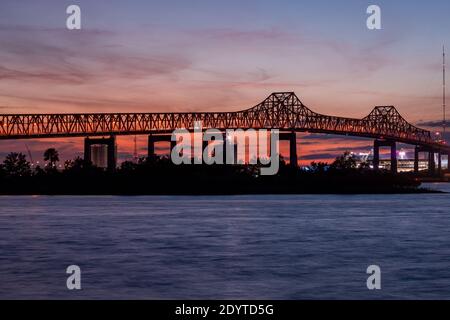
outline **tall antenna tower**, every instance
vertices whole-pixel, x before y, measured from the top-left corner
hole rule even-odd
[[[445,142],[446,124],[446,72],[445,53],[445,45],[443,45],[443,106],[442,104],[443,110],[443,134],[442,138]]]

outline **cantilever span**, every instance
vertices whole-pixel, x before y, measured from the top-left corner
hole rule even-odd
[[[0,139],[18,139],[62,137],[117,135],[161,133],[168,133],[178,128],[193,129],[195,121],[202,121],[203,128],[232,129],[239,128],[246,129],[250,128],[259,129],[263,128],[361,136],[380,139],[392,139],[400,142],[446,148],[433,140],[430,132],[416,127],[405,121],[393,106],[377,107],[366,117],[362,119],[356,119],[324,115],[314,112],[304,105],[292,91],[272,94],[262,102],[254,107],[246,110],[233,112],[203,112],[181,113],[93,113],[71,114],[0,114]]]
[[[311,132],[365,137],[392,143],[399,142],[415,145],[422,151],[430,151],[445,154],[450,153],[450,147],[433,139],[431,132],[417,127],[407,122],[393,106],[387,106],[375,107],[369,115],[361,119],[349,118],[325,115],[314,112],[303,104],[294,92],[273,93],[259,104],[246,110],[231,112],[191,112],[169,113],[88,113],[66,114],[0,114],[0,139],[20,139],[62,137],[83,137],[112,135],[156,134],[169,133],[178,128],[193,129],[195,121],[201,121],[204,129],[211,128],[222,129],[278,129],[291,132]]]

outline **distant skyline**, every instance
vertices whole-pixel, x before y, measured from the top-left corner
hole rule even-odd
[[[306,106],[319,113],[358,118],[365,116],[377,105],[394,105],[408,121],[437,131],[442,114],[442,45],[446,44],[450,57],[450,1],[344,1],[234,1],[59,1],[23,1],[1,0],[0,8],[0,113],[89,112],[235,111],[253,106],[275,91],[294,91]],[[299,156],[304,161],[331,159],[345,149],[366,150],[373,143],[369,140],[354,139],[346,140],[336,136],[299,135]],[[31,151],[39,156],[46,147],[54,145],[66,159],[82,153],[81,139],[26,140]],[[66,7],[71,4],[78,4],[82,11],[82,30],[69,31],[65,27]],[[382,14],[382,30],[367,30],[366,25],[366,8],[372,4],[380,5]],[[25,151],[24,141],[0,141],[0,158],[10,151]],[[133,154],[133,138],[121,137],[119,141],[119,154],[123,160]],[[138,137],[140,154],[145,156],[145,137]]]

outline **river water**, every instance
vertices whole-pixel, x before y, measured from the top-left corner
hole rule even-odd
[[[403,195],[355,195],[197,196],[0,196],[0,298],[123,299],[127,298],[150,299],[450,299],[450,194],[407,194]],[[81,290],[68,290],[66,286],[66,267],[77,264],[81,269]],[[381,269],[381,290],[369,291],[366,285],[368,265],[378,265]],[[450,191],[449,184],[434,184],[430,187]]]

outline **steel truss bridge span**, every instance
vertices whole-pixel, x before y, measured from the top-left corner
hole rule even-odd
[[[19,114],[0,114],[0,139],[18,139],[120,135],[170,133],[176,129],[183,128],[193,130],[195,121],[201,121],[203,129],[214,128],[221,130],[232,129],[278,129],[282,131],[322,133],[363,137],[400,142],[442,151],[446,153],[450,152],[450,147],[440,142],[436,141],[430,131],[419,128],[407,122],[393,106],[379,106],[374,108],[369,115],[361,119],[349,118],[325,115],[314,112],[303,104],[294,92],[274,93],[257,105],[249,109],[235,112],[191,112],[169,113],[105,113]]]

